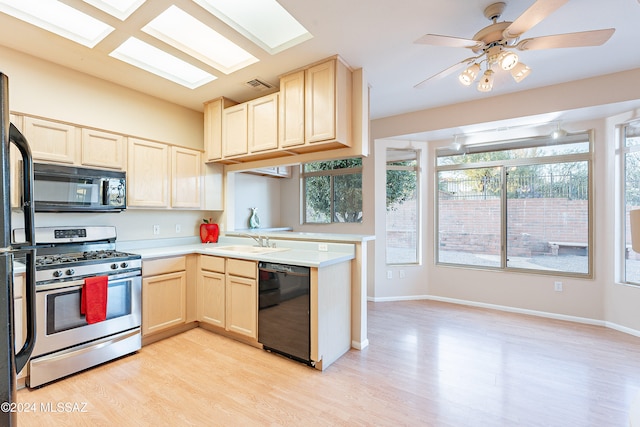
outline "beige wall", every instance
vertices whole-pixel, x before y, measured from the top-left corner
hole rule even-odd
[[[248,220],[251,214],[251,207],[258,207],[258,216],[260,220],[260,227],[265,228],[280,227],[284,226],[281,215],[281,183],[287,180],[273,177],[254,175],[246,173],[235,173],[235,180],[233,196],[234,198],[234,227],[236,230],[249,228]],[[295,203],[291,197],[286,197],[287,205]]]
[[[0,71],[9,76],[10,111],[33,115],[158,141],[199,149],[203,149],[203,138],[204,132],[203,113],[188,109],[51,63],[0,46]]]
[[[428,142],[429,159],[423,171],[427,173],[427,184],[422,193],[426,199],[423,223],[424,252],[421,266],[404,267],[406,277],[404,281],[384,279],[387,268],[383,256],[376,259],[376,280],[374,289],[370,289],[369,296],[379,300],[390,299],[431,297],[467,301],[472,303],[510,307],[524,311],[530,310],[608,323],[617,328],[640,334],[640,319],[637,308],[640,304],[640,287],[624,285],[618,282],[620,268],[615,255],[620,252],[618,212],[619,199],[616,192],[616,126],[640,115],[640,109],[609,118],[606,114],[594,119],[594,112],[586,107],[599,107],[599,111],[609,111],[601,105],[640,100],[640,85],[628,85],[629,81],[640,82],[640,69],[508,95],[496,96],[462,104],[431,109],[372,121],[372,136],[377,154],[381,151],[378,145],[385,146],[406,135],[447,129],[448,141]],[[554,117],[561,117],[566,110],[571,112],[572,122],[562,124],[569,130],[593,129],[595,134],[594,189],[594,279],[580,279],[542,275],[455,268],[434,265],[434,187],[433,158],[436,146],[452,142],[453,136],[464,126],[552,113]],[[552,283],[557,280],[563,281],[564,292],[554,292]],[[384,247],[384,236],[377,227],[377,247]],[[383,195],[383,189],[376,187],[377,200]]]

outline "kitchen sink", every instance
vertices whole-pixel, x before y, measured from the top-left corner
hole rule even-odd
[[[290,248],[283,248],[265,247],[246,245],[232,245],[228,246],[214,247],[208,248],[205,250],[218,251],[222,251],[235,253],[256,254],[261,254],[275,252],[286,251]]]

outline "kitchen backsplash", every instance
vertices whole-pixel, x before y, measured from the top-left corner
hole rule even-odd
[[[203,218],[213,218],[213,222],[219,222],[220,212],[190,211],[160,210],[140,210],[131,208],[121,213],[37,213],[35,217],[35,227],[68,225],[76,226],[111,225],[116,227],[119,241],[177,238],[199,236],[199,228]],[[12,216],[12,228],[21,228],[23,224],[21,214],[15,212]],[[159,226],[159,234],[154,234],[154,225]]]

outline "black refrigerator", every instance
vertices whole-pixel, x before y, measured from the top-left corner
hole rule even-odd
[[[0,195],[2,202],[0,210],[0,373],[0,426],[17,426],[16,397],[16,377],[28,361],[35,343],[35,270],[34,207],[32,201],[33,175],[33,163],[30,150],[26,140],[14,125],[10,123],[9,96],[9,86],[8,77],[0,71],[0,111],[1,115],[0,132],[2,143],[0,150]],[[14,314],[14,285],[13,280],[14,262],[17,258],[24,262],[26,270],[25,280],[26,286],[24,297],[26,304],[26,340],[19,352],[15,347]],[[21,155],[21,159],[16,164],[21,165],[21,183],[17,183],[14,187],[22,192],[18,209],[22,212],[26,237],[25,242],[16,243],[11,240],[11,218],[12,214],[11,197],[11,171],[10,146],[13,142]]]

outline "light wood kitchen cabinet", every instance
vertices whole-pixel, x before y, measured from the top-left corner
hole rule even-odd
[[[227,108],[223,110],[222,149],[222,158],[233,158],[278,149],[278,93],[269,95]]]
[[[351,112],[352,92],[351,70],[338,58],[331,59],[285,76],[281,77],[280,122],[280,148],[288,148],[296,152],[305,152],[351,146]]]
[[[184,209],[200,209],[202,205],[202,164],[200,151],[182,147],[172,146],[166,144],[133,138],[129,138],[128,157],[128,166],[127,201],[129,207],[177,208]]]
[[[232,157],[240,155],[244,155],[248,153],[248,141],[247,124],[248,118],[247,116],[248,104],[244,103],[224,109],[223,114],[222,145],[222,154],[223,158]]]
[[[202,255],[201,260],[200,294],[198,298],[199,310],[198,319],[202,322],[225,329],[227,331],[256,340],[257,336],[257,262],[251,261]]]
[[[25,115],[22,119],[22,132],[29,143],[35,162],[55,163],[59,164],[92,167],[117,170],[125,170],[127,165],[126,156],[126,137],[122,135],[93,129],[79,127],[63,123],[36,118]]]
[[[170,172],[169,168],[170,152],[168,145],[129,137],[128,146],[127,204],[131,207],[169,207],[169,180]]]
[[[226,297],[225,258],[213,256],[203,256],[200,257],[201,263],[201,274],[198,288],[198,321],[222,328],[226,328]]]
[[[173,146],[171,149],[171,206],[175,208],[191,208],[200,209],[202,201],[202,193],[201,152],[186,148]]]
[[[257,340],[257,312],[258,308],[257,299],[257,263],[253,261],[242,260],[230,258],[227,261],[226,282],[227,280],[226,299],[227,323],[227,330],[241,334]]]
[[[142,285],[142,335],[145,336],[166,330],[170,328],[184,324],[186,320],[186,257],[174,257],[143,261],[142,270],[143,274]]]
[[[209,101],[204,104],[204,141],[205,161],[209,162],[222,159],[222,131],[223,113],[224,109],[238,104],[236,102],[224,97],[222,97]]]
[[[247,129],[248,137],[248,148],[250,153],[254,153],[269,150],[274,150],[278,148],[278,94],[274,93],[248,102],[248,125]]]
[[[64,164],[72,164],[76,163],[76,155],[79,129],[73,126],[61,123],[25,116],[23,119],[23,134],[29,143],[32,153],[33,159],[37,161],[52,162]]]
[[[305,100],[305,71],[301,70],[281,77],[280,82],[279,125],[279,144],[280,148],[285,148],[295,146],[303,145],[305,141],[305,119],[304,114],[305,108],[304,104]]]
[[[83,128],[81,142],[81,164],[85,166],[114,169],[117,170],[126,170],[126,138],[121,135],[90,129]]]

